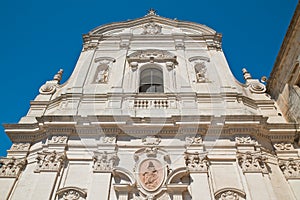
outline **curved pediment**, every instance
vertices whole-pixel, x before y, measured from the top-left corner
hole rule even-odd
[[[120,33],[124,33],[143,34],[147,33],[147,28],[151,28],[148,33],[151,34],[161,33],[164,34],[178,33],[196,35],[215,35],[216,31],[204,25],[191,22],[176,20],[178,19],[172,19],[161,17],[155,14],[151,13],[143,17],[126,21],[114,23],[109,24],[97,27],[89,32],[89,33],[85,35],[115,35]]]

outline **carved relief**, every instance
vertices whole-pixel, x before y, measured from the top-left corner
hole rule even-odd
[[[41,86],[39,90],[40,94],[47,95],[55,93],[56,89],[62,78],[63,71],[64,70],[60,69],[55,76],[54,76],[52,81],[48,81],[43,85]]]
[[[116,137],[112,137],[104,136],[106,137],[102,137],[102,142],[104,143],[111,144],[116,142]]]
[[[86,192],[79,188],[75,187],[65,187],[67,188],[62,188],[57,191],[56,193],[58,197],[58,200],[81,200],[86,198],[87,194]]]
[[[53,144],[65,144],[67,141],[68,137],[66,136],[52,136],[51,140],[49,142]]]
[[[145,151],[144,151],[147,156],[150,157],[156,157],[158,150],[158,148],[156,147],[149,147],[145,148]]]
[[[151,22],[149,23],[145,25],[144,25],[143,29],[144,29],[142,34],[149,35],[154,35],[161,34],[161,32],[162,26],[159,25],[153,22]]]
[[[94,172],[111,172],[116,165],[117,165],[118,157],[116,152],[113,152],[109,153],[105,151],[100,153],[99,152],[95,152],[95,154],[93,158],[94,164],[93,169],[94,167]]]
[[[27,151],[29,149],[30,145],[30,143],[16,143],[12,144],[12,145],[10,149],[12,151]]]
[[[294,150],[294,148],[292,144],[290,143],[285,143],[281,142],[283,143],[278,143],[274,144],[274,146],[275,150],[280,151],[285,151]]]
[[[159,145],[159,144],[161,141],[161,139],[157,137],[153,136],[148,136],[142,140],[142,143],[145,145]]]
[[[200,172],[207,172],[208,170],[209,163],[208,159],[206,155],[202,155],[202,156],[198,153],[192,153],[186,152],[185,155],[185,163],[189,171]]]
[[[238,153],[237,157],[238,161],[238,162],[244,173],[249,172],[262,172],[266,173],[267,171],[266,164],[265,166],[266,157],[263,156],[259,153],[255,153],[248,152],[244,153]]]
[[[244,136],[246,137],[240,136],[242,137],[235,137],[235,140],[237,144],[253,144],[256,142],[249,136]]]
[[[203,137],[199,136],[188,137],[190,136],[186,137],[185,142],[186,140],[186,144],[191,145],[197,145],[202,144],[203,140],[202,142],[202,138]]]
[[[108,82],[109,74],[110,65],[114,62],[115,62],[115,59],[108,57],[99,57],[95,59],[95,62],[99,64],[97,68],[97,70],[94,82],[97,83],[106,83]]]
[[[207,82],[206,73],[207,69],[205,63],[203,62],[199,63],[198,63],[194,65],[194,67],[196,75],[196,79],[198,83],[202,83]]]
[[[253,93],[259,93],[257,94],[264,93],[266,90],[266,86],[258,81],[252,81],[249,86],[249,90]]]
[[[27,163],[26,159],[17,159],[13,157],[14,158],[2,158],[0,161],[0,177],[11,177],[13,178],[18,177],[21,172]]]
[[[58,172],[61,168],[65,160],[65,156],[64,152],[55,152],[57,151],[49,152],[45,151],[41,153],[39,151],[38,153],[38,157],[36,158],[37,162],[37,167],[35,171],[36,172],[44,172],[42,171],[51,172]]]
[[[281,159],[279,161],[279,166],[282,171],[284,175],[287,179],[296,178],[300,179],[300,160],[298,159],[291,159],[287,160]]]
[[[227,192],[223,192],[218,200],[239,200],[239,195],[236,193],[232,191],[225,191]]]
[[[162,183],[164,179],[164,171],[161,162],[155,159],[147,159],[143,161],[142,161],[140,165],[139,166],[139,172],[138,170],[140,182],[143,188],[149,191],[155,191]]]

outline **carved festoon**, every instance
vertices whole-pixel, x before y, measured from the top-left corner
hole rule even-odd
[[[275,150],[280,151],[285,151],[294,150],[294,148],[292,144],[291,143],[287,143],[281,142],[283,143],[278,143],[274,144],[274,146]]]
[[[161,139],[157,137],[153,136],[148,136],[145,138],[143,138],[142,143],[145,145],[159,145],[159,144],[161,141]]]
[[[280,159],[279,162],[279,166],[283,173],[286,178],[289,179],[295,178],[299,179],[300,177],[300,160],[298,159],[287,159],[289,160]]]
[[[67,141],[68,137],[66,136],[53,136],[50,141],[51,144],[65,144]]]
[[[202,137],[200,136],[187,136],[185,140],[186,142],[186,144],[191,145],[198,145],[203,143]]]
[[[237,157],[238,161],[238,162],[244,173],[249,172],[262,172],[266,173],[267,171],[266,164],[265,166],[266,157],[263,156],[259,153],[255,153],[248,152],[244,153],[238,153]]]
[[[44,171],[49,172],[58,172],[61,168],[65,160],[65,156],[64,152],[59,152],[53,151],[51,152],[46,151],[42,152],[38,152],[38,157],[36,158],[37,162],[37,166],[35,172],[40,172]]]
[[[95,152],[95,154],[93,158],[94,164],[93,169],[94,167],[94,172],[111,172],[117,164],[118,158],[117,153],[115,152],[111,152],[109,153],[105,151],[100,153],[99,152]]]
[[[208,170],[209,163],[208,159],[206,155],[201,155],[198,153],[190,153],[186,152],[185,155],[185,163],[189,171],[202,172],[207,172]]]
[[[243,137],[245,136],[241,136],[239,137],[235,137],[235,140],[237,144],[253,144],[256,142],[249,136],[247,136]]]
[[[30,145],[30,143],[16,143],[12,144],[12,145],[10,149],[12,151],[27,151],[29,149]]]
[[[27,162],[26,163],[26,159],[7,158],[2,158],[0,161],[0,177],[11,177],[13,178],[18,177],[21,172],[25,166]]]

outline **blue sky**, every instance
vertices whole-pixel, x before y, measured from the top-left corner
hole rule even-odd
[[[144,16],[149,8],[154,8],[160,16],[204,24],[223,34],[223,48],[231,69],[238,80],[243,81],[241,70],[244,66],[249,70],[254,78],[259,78],[264,75],[269,76],[298,0],[253,0],[249,1],[231,0],[190,0],[180,1],[146,0],[109,1],[93,0],[53,0],[49,1],[27,0],[9,0],[1,2],[0,13],[1,38],[0,63],[2,74],[0,81],[2,95],[0,107],[0,123],[17,123],[22,116],[26,115],[30,101],[34,99],[38,92],[39,87],[47,80],[51,79],[60,68],[64,69],[63,82],[69,77],[74,67],[81,50],[82,44],[81,35],[100,25]],[[1,126],[0,131],[0,156],[5,154],[11,144]]]

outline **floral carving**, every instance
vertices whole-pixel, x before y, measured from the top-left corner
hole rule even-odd
[[[158,150],[158,148],[154,147],[149,147],[145,148],[145,151],[144,151],[148,157],[156,157]]]
[[[93,169],[94,167],[94,172],[108,172],[112,171],[115,166],[117,165],[118,157],[116,152],[113,152],[109,153],[105,151],[100,153],[99,152],[95,152],[95,154],[93,158],[94,164]]]
[[[161,141],[161,139],[157,137],[153,136],[148,136],[142,140],[142,143],[145,145],[158,145]]]
[[[43,151],[45,152],[38,153],[38,157],[36,158],[37,162],[37,167],[35,171],[36,172],[40,172],[44,171],[51,172],[57,172],[61,169],[62,165],[63,164],[65,159],[65,155],[64,152],[57,152],[55,151],[51,152]]]
[[[238,153],[237,158],[238,158],[238,162],[244,173],[249,172],[267,172],[267,169],[265,164],[266,158],[259,153],[255,153],[247,152],[245,153]]]
[[[50,143],[59,144],[65,144],[68,138],[67,136],[53,136],[51,140],[50,139]]]
[[[274,148],[278,151],[287,151],[295,149],[294,148],[292,144],[290,143],[285,143],[281,142],[283,143],[278,143],[274,144]]]
[[[223,192],[218,200],[239,200],[239,196],[238,194],[234,192],[229,190],[230,191]]]
[[[116,139],[116,137],[102,137],[103,144],[104,143],[115,143]]]
[[[294,178],[300,178],[300,160],[298,159],[293,159],[285,160],[281,159],[280,161],[279,159],[279,166],[283,173],[287,179]]]
[[[75,187],[67,187],[65,188],[60,189],[57,191],[58,199],[61,200],[74,200],[85,199],[87,195],[86,192],[79,188]]]
[[[20,173],[23,169],[27,163],[26,160],[27,159],[17,159],[13,157],[14,158],[2,158],[0,161],[0,177],[18,177]]]
[[[196,152],[197,153],[190,153],[186,152],[185,155],[185,163],[189,171],[202,172],[207,172],[209,164],[209,162],[207,156],[205,155],[200,156],[200,154]]]
[[[235,140],[237,144],[253,144],[254,142],[251,138],[250,136],[242,137],[243,136],[239,137],[235,137]]]
[[[202,144],[203,140],[202,142],[202,137],[200,136],[194,136],[192,137],[186,137],[185,142],[186,140],[186,144],[193,145]]]
[[[10,150],[15,151],[27,151],[29,149],[30,145],[30,143],[16,143],[12,144],[12,145]]]
[[[150,23],[149,23],[145,25],[144,26],[143,28],[144,30],[142,34],[154,35],[162,33],[161,32],[162,26],[159,25],[153,22],[152,22]]]

